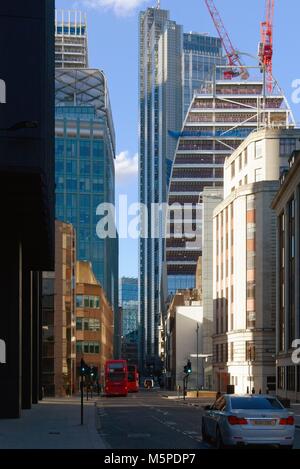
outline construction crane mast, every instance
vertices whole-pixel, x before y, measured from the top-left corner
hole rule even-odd
[[[237,51],[234,47],[220,15],[215,5],[213,0],[205,0],[206,5],[208,9],[223,45],[225,51],[227,56],[230,67],[230,70],[226,71],[224,75],[226,79],[227,78],[231,79],[235,76],[239,76],[245,80],[249,78],[249,74],[247,70],[244,66]]]
[[[261,42],[259,45],[259,55],[261,67],[265,70],[266,76],[267,91],[272,92],[273,82],[273,74],[272,76],[273,68],[273,29],[275,0],[266,0],[266,20],[263,22],[261,22]]]

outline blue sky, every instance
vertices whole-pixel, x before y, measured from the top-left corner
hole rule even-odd
[[[136,202],[138,197],[137,182],[138,119],[138,10],[157,4],[155,0],[56,0],[56,7],[65,9],[76,7],[88,13],[89,54],[90,66],[104,71],[108,79],[117,140],[118,168],[116,195],[127,193],[129,202]],[[300,4],[299,0],[275,0],[274,75],[284,90],[288,100],[292,106],[296,120],[300,124],[300,104],[292,104],[292,82],[300,77],[298,39]],[[215,0],[236,49],[256,55],[260,34],[260,22],[264,17],[265,0]],[[211,34],[216,34],[211,18],[206,8],[204,0],[161,0],[161,8],[170,10],[172,19],[183,25],[185,31],[207,32]],[[138,244],[136,240],[120,240],[120,275],[138,276]],[[253,64],[250,58],[249,65]]]

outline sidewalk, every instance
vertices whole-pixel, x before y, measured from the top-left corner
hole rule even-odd
[[[5,420],[0,420],[0,449],[103,449],[107,448],[97,431],[98,426],[96,409],[94,400],[84,403],[84,425],[80,426],[80,402],[79,398],[46,399],[37,405],[33,406],[32,410],[23,411],[21,419]]]

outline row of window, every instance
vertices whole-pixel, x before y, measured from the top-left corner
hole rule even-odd
[[[100,297],[96,296],[86,295],[77,295],[76,298],[76,307],[79,308],[86,308],[99,309],[100,307]]]
[[[76,330],[81,331],[94,331],[92,332],[100,331],[100,320],[95,318],[77,318],[76,321]]]
[[[216,363],[233,362],[234,360],[234,341],[229,343],[221,344],[216,344],[215,349],[215,358],[214,362]],[[254,362],[256,359],[256,350],[255,343],[251,341],[247,341],[245,344],[245,360],[249,362]]]
[[[300,365],[296,366],[294,364],[290,366],[279,366],[277,369],[277,386],[279,390],[295,391],[300,392]]]
[[[77,341],[76,344],[76,350],[77,354],[99,354],[100,352],[100,342],[94,341]]]

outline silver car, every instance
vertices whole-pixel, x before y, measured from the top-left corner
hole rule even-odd
[[[295,431],[295,423],[293,414],[283,407],[281,403],[275,397],[268,395],[229,395],[225,394],[218,399],[212,406],[205,406],[205,413],[202,418],[202,435],[203,441],[215,441],[217,448],[229,446],[262,445],[276,445],[288,449],[293,447]]]

